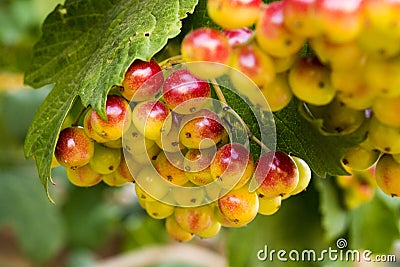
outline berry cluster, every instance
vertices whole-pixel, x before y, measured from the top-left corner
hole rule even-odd
[[[92,186],[102,181],[111,186],[120,186],[134,181],[139,203],[152,218],[165,219],[167,232],[175,239],[181,241],[191,240],[195,235],[205,238],[215,236],[222,227],[240,227],[249,223],[259,214],[272,215],[280,208],[282,200],[301,192],[308,186],[311,176],[310,168],[302,159],[279,152],[266,152],[257,160],[253,159],[248,146],[248,137],[241,143],[230,133],[232,126],[228,115],[231,109],[226,104],[211,98],[212,90],[219,90],[218,86],[193,74],[191,68],[203,69],[193,64],[170,66],[168,62],[163,66],[164,70],[153,60],[147,62],[136,60],[129,67],[118,90],[112,90],[107,97],[105,111],[106,118],[101,117],[93,108],[86,109],[83,117],[76,120],[81,124],[65,128],[60,132],[54,155],[58,163],[66,167],[68,179],[77,186]],[[249,191],[252,181],[258,190]]]
[[[400,170],[400,120],[398,114],[400,102],[400,25],[397,20],[400,13],[400,5],[399,1],[381,0],[283,0],[264,5],[261,0],[244,1],[236,0],[208,0],[208,14],[227,34],[228,40],[233,46],[230,57],[223,62],[245,73],[261,88],[273,111],[280,110],[290,99],[292,94],[304,103],[312,118],[322,120],[324,132],[339,134],[348,134],[364,128],[367,138],[363,143],[349,149],[343,159],[343,163],[350,172],[368,169],[376,164],[375,178],[378,185],[389,196],[400,196],[400,183],[397,175]],[[300,56],[300,51],[307,48],[306,56]],[[198,60],[209,60],[206,58],[194,58]],[[254,33],[250,30],[245,27],[254,28]],[[281,99],[281,105],[275,105]]]
[[[215,236],[222,227],[241,227],[252,221],[257,214],[272,215],[280,208],[282,200],[306,190],[311,178],[311,170],[304,160],[267,147],[260,140],[262,155],[254,160],[249,149],[249,128],[245,127],[246,138],[240,142],[237,138],[240,134],[232,133],[243,120],[232,122],[235,113],[227,104],[217,80],[222,77],[228,78],[236,93],[249,101],[245,102],[261,110],[268,106],[273,111],[280,111],[295,97],[304,102],[303,106],[311,118],[322,121],[322,130],[329,134],[347,134],[364,129],[367,137],[361,144],[349,149],[341,160],[352,176],[337,178],[338,184],[345,189],[349,208],[370,199],[374,186],[373,175],[380,189],[391,196],[400,196],[400,123],[396,112],[400,101],[399,71],[400,31],[396,19],[400,5],[393,1],[363,0],[337,1],[315,0],[283,0],[264,5],[261,0],[208,0],[207,9],[210,17],[224,29],[199,28],[187,34],[181,44],[181,57],[166,61],[161,66],[153,59],[148,62],[135,60],[127,70],[121,85],[115,87],[107,97],[104,117],[89,107],[76,118],[74,125],[63,129],[60,133],[55,150],[55,161],[66,167],[68,179],[77,186],[92,186],[102,181],[113,187],[134,182],[139,203],[152,218],[165,219],[166,230],[175,240],[188,241],[196,235],[205,238]],[[300,52],[307,45],[312,51],[306,55]]]
[[[122,152],[122,142],[121,138],[126,124],[131,115],[131,110],[127,101],[119,95],[109,95],[107,99],[106,108],[107,119],[103,119],[97,112],[92,109],[88,109],[80,126],[75,125],[64,128],[59,135],[54,154],[53,168],[59,164],[66,167],[66,173],[68,178],[71,183],[77,186],[93,186],[102,181],[111,186],[118,186],[135,180],[128,168]]]

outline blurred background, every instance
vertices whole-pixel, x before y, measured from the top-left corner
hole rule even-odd
[[[32,47],[40,36],[40,26],[46,16],[61,0],[0,0],[0,266],[15,267],[36,266],[234,266],[400,266],[395,263],[390,264],[337,262],[298,262],[294,263],[262,262],[257,259],[257,252],[267,245],[271,249],[314,249],[318,251],[330,247],[336,248],[336,239],[343,236],[364,245],[363,238],[369,236],[374,238],[366,249],[374,249],[376,253],[391,251],[394,255],[399,249],[396,240],[398,236],[398,221],[387,221],[397,217],[391,217],[385,207],[392,205],[398,214],[398,202],[388,200],[382,201],[383,195],[375,196],[375,205],[362,207],[355,213],[349,213],[341,206],[334,205],[338,197],[331,190],[334,186],[331,182],[317,178],[306,192],[288,199],[278,213],[272,217],[259,216],[247,227],[236,229],[223,229],[217,237],[205,240],[197,238],[186,245],[177,243],[166,235],[164,222],[150,218],[139,206],[132,185],[116,188],[100,184],[92,188],[78,188],[68,183],[63,167],[53,168],[53,179],[56,185],[51,187],[50,192],[57,205],[50,204],[38,178],[34,161],[24,159],[23,147],[25,135],[37,109],[51,89],[51,85],[35,90],[23,85],[23,74],[30,62]],[[377,217],[381,220],[370,220],[366,226],[363,218]],[[325,209],[334,209],[327,220]],[[358,213],[357,222],[348,218]],[[348,231],[351,227],[355,227],[357,234]]]

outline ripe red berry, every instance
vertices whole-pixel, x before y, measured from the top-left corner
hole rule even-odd
[[[186,69],[182,69],[174,72],[166,79],[163,88],[163,94],[166,105],[172,110],[176,108],[175,112],[187,114],[192,113],[199,110],[204,103],[211,95],[211,91],[210,86],[207,82],[196,77]]]
[[[205,79],[209,79],[218,77],[224,74],[228,71],[227,67],[221,64],[227,65],[229,63],[231,55],[231,49],[227,37],[219,30],[208,28],[199,28],[186,35],[181,44],[181,52],[183,59],[187,62],[197,62],[187,65],[191,72],[200,78]]]
[[[69,168],[75,169],[82,166],[88,164],[94,153],[94,144],[85,133],[84,129],[81,127],[68,127],[61,131],[59,135],[55,150],[55,156],[58,162],[62,165]]]
[[[254,176],[259,185],[258,192],[264,196],[268,198],[274,198],[278,196],[284,196],[291,193],[296,187],[298,183],[299,179],[299,173],[296,165],[292,158],[284,152],[279,151],[273,152],[274,151],[263,154],[260,158],[256,164]],[[273,157],[271,163],[271,155]]]
[[[251,29],[244,27],[243,28],[233,29],[223,29],[222,32],[228,39],[229,44],[233,47],[238,46],[245,44],[250,41],[254,33]]]
[[[265,9],[262,12],[256,25],[256,38],[259,45],[265,52],[275,57],[287,57],[296,53],[302,48],[305,38],[300,36],[297,36],[288,30],[284,23],[284,18],[282,8],[282,0],[277,2],[273,2],[267,5]]]
[[[236,189],[242,187],[250,179],[254,169],[254,163],[250,153],[246,147],[241,144],[237,143],[231,143],[223,146],[218,150],[210,167],[211,174],[214,179],[218,179],[222,182],[224,187],[229,188],[234,188]]]
[[[94,131],[101,135],[103,137],[109,140],[115,140],[121,138],[123,131],[127,129],[131,122],[131,110],[129,105],[127,101],[123,98],[119,96],[115,95],[108,95],[106,103],[106,113],[107,119],[103,119],[95,110],[91,110],[90,119],[90,123]]]
[[[188,148],[196,148],[194,149],[207,148],[213,146],[221,140],[224,129],[220,121],[220,118],[214,113],[208,110],[203,109],[193,114],[187,115],[182,119],[181,125],[181,129],[179,137],[182,144]]]
[[[126,72],[122,83],[123,89],[121,93],[126,99],[134,101],[143,101],[151,98],[155,96],[159,91],[162,85],[163,81],[163,75],[157,73],[161,72],[161,68],[153,58],[148,62],[139,60],[135,60],[130,66]]]

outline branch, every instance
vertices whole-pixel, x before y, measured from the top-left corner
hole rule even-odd
[[[270,149],[255,136],[253,134],[248,126],[245,122],[240,116],[236,116],[236,117],[245,128],[247,134],[250,140],[252,140],[258,144],[264,151],[269,151]],[[228,108],[229,108],[229,106],[222,91],[217,82],[215,79],[212,79],[211,81],[213,85],[215,91],[219,100]]]

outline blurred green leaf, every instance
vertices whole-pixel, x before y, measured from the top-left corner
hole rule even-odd
[[[69,255],[66,263],[66,267],[86,266],[94,266],[95,264],[95,256],[93,252],[89,250],[81,249],[76,249],[69,253]]]
[[[25,160],[23,153],[23,143],[28,128],[33,119],[35,112],[50,90],[50,86],[48,86],[42,90],[37,91],[29,90],[5,91],[0,93],[0,132],[1,136],[0,141],[0,149],[2,152],[0,155],[0,165],[6,166],[24,164]]]
[[[144,209],[136,202],[135,202],[128,211],[129,213],[124,220],[124,234],[123,232],[124,237],[122,247],[123,245],[123,250],[127,251],[137,249],[144,246],[152,244],[158,244],[165,243],[168,239],[165,229],[165,225],[164,220],[158,220],[154,219],[148,215]]]
[[[349,220],[348,213],[341,205],[339,193],[334,185],[333,179],[320,179],[319,177],[315,177],[314,182],[319,192],[320,196],[320,210],[322,217],[322,225],[325,231],[327,239],[333,241],[334,239],[339,237],[347,231]]]
[[[83,188],[72,186],[69,190],[68,198],[62,209],[66,226],[67,234],[67,241],[70,246],[74,248],[88,248],[92,249],[97,248],[104,243],[112,232],[116,220],[120,219],[121,208],[111,203],[105,201],[104,186],[100,184],[96,186],[88,188]]]
[[[382,199],[382,197],[388,197],[376,194],[372,201],[362,205],[353,212],[352,221],[350,231],[350,244],[353,248],[370,250],[374,253],[388,253],[392,252],[394,241],[400,238],[399,227],[399,210],[388,206]]]
[[[37,91],[31,90],[20,90],[13,92],[5,92],[0,95],[0,129],[4,132],[14,137],[21,143],[23,143],[28,129],[33,120],[36,111],[51,90],[52,86],[46,86]]]
[[[324,267],[354,267],[354,263],[350,261],[331,261],[322,265]]]
[[[24,72],[29,65],[31,58],[31,44],[29,42],[15,45],[10,45],[6,46],[0,45],[0,70],[4,70],[16,72]]]
[[[64,225],[59,212],[55,206],[51,205],[43,194],[42,188],[30,177],[35,176],[35,169],[31,167],[20,167],[17,169],[7,169],[9,170],[0,169],[0,227],[5,224],[11,225],[15,230],[21,250],[31,259],[36,262],[43,262],[50,259],[62,246],[64,239]]]
[[[64,0],[54,0],[50,1],[46,0],[14,0],[10,1],[0,1],[0,70],[7,70],[11,71],[22,72],[27,70],[31,59],[32,49],[33,44],[39,37],[41,24],[44,20],[46,15],[54,8],[56,4],[60,3]]]
[[[38,29],[40,24],[36,17],[34,12],[32,12],[33,8],[33,1],[28,1],[14,0],[4,4],[0,6],[0,23],[3,27],[0,27],[0,44],[15,44],[20,42],[25,38],[31,38],[33,34],[32,33],[33,27]]]

